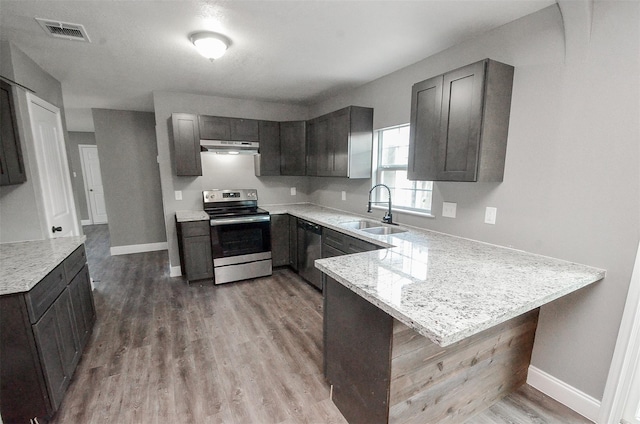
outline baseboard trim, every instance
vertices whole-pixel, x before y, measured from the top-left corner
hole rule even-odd
[[[115,246],[110,248],[110,254],[113,256],[122,255],[155,251],[164,250],[168,250],[168,242],[159,242],[157,243],[152,243],[132,245],[119,246]]]
[[[170,269],[170,277],[177,277],[182,276],[181,267],[182,266],[171,266]]]
[[[87,220],[81,220],[81,225],[84,226],[88,225],[92,225],[93,222],[89,219]]]
[[[559,402],[595,423],[598,419],[601,403],[600,401],[582,392],[551,375],[531,365],[528,371],[527,385],[528,384]]]

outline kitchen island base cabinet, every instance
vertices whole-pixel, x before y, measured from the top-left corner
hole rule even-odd
[[[325,376],[333,388],[333,400],[350,424],[365,423],[417,424],[428,423],[460,423],[487,408],[525,383],[531,356],[538,316],[537,309],[446,347],[441,347],[400,322],[327,275],[324,302],[324,362]]]
[[[96,316],[84,246],[80,246],[52,271],[28,291],[0,296],[0,412],[5,423],[27,423],[35,417],[48,419],[53,416],[60,406],[80,358],[92,332]]]

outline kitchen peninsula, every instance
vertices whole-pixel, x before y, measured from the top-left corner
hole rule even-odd
[[[377,245],[387,249],[317,260],[315,266],[327,275],[324,290],[324,366],[326,378],[333,387],[333,400],[350,423],[411,423],[460,422],[489,406],[525,382],[537,324],[538,307],[604,278],[604,270],[421,229],[406,227],[404,232],[388,235],[373,235],[357,229],[353,224],[365,219],[360,216],[307,204],[264,207],[273,214],[286,213]]]

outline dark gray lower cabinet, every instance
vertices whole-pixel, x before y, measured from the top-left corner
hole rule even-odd
[[[51,418],[58,409],[92,331],[96,317],[84,247],[81,246],[62,263],[28,292],[0,296],[0,376],[0,412],[5,423],[28,423],[33,418]],[[62,269],[63,281],[60,285],[60,273]]]
[[[381,247],[368,242],[327,228],[323,228],[322,241],[322,257],[325,258],[374,250],[381,249]]]
[[[289,215],[289,264],[293,270],[298,271],[298,254],[297,231],[297,217]]]
[[[323,322],[324,354],[324,371],[326,379],[333,387],[333,401],[350,424],[375,424],[388,422],[390,370],[391,353],[390,346],[393,329],[393,318],[380,309],[331,278],[326,276],[324,288],[324,318]]]
[[[285,214],[281,214],[279,215],[275,214],[270,216],[271,220],[271,246],[273,266],[286,266],[290,264],[289,257],[290,253],[289,222],[289,215]]]
[[[65,289],[56,301],[33,327],[33,330],[40,353],[40,358],[48,390],[54,409],[58,409],[80,357],[80,349],[75,322],[73,306],[71,300],[69,289]]]
[[[191,221],[189,222],[177,222],[177,230],[181,267],[183,274],[189,282],[193,281],[210,279],[214,279],[213,263],[209,221]]]

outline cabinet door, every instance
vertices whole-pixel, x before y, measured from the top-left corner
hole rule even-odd
[[[274,176],[281,175],[281,159],[280,136],[280,126],[278,122],[268,121],[260,121],[259,125],[260,137],[259,147],[260,151],[260,176]]]
[[[317,142],[316,131],[316,120],[311,120],[306,122],[306,153],[307,151],[306,160],[306,176],[318,176],[318,155],[319,155]]]
[[[281,150],[280,165],[281,175],[300,176],[304,176],[306,171],[305,167],[306,157],[306,125],[305,121],[294,121],[290,122],[280,122],[280,146]]]
[[[250,119],[233,118],[229,118],[230,128],[230,140],[235,141],[260,141],[259,125],[259,121]]]
[[[482,120],[482,111],[484,86],[485,62],[483,61],[455,70],[444,75],[443,84],[442,109],[438,148],[438,166],[437,179],[452,181],[476,181],[476,175]]]
[[[26,175],[24,167],[19,135],[14,101],[11,86],[4,81],[0,81],[0,185],[8,185],[21,183],[26,181]]]
[[[200,149],[200,137],[198,129],[198,120],[197,115],[180,113],[174,113],[172,116],[172,122],[175,156],[176,175],[181,176],[202,176]]]
[[[69,285],[69,289],[73,306],[75,321],[80,343],[80,352],[84,348],[91,333],[95,319],[95,309],[91,287],[89,272],[86,264],[83,269],[77,274]]]
[[[200,138],[204,140],[229,140],[231,135],[230,119],[226,117],[220,117],[204,115],[199,115],[198,119],[199,125]]]
[[[273,266],[285,266],[290,264],[289,256],[290,252],[289,227],[289,215],[271,215],[271,246]]]
[[[73,309],[69,292],[66,288],[65,290],[38,322],[32,326],[40,353],[40,358],[53,408],[57,410],[61,402],[79,358],[80,352],[77,339],[77,334],[74,322]]]
[[[185,237],[183,241],[184,252],[185,274],[188,281],[192,281],[204,279],[213,279],[213,262],[211,250],[211,240],[209,235],[202,235],[193,237]]]
[[[437,161],[441,111],[442,111],[442,91],[443,75],[423,81],[414,85],[412,89],[410,128],[409,160],[407,174],[409,180],[431,181],[437,179]]]
[[[330,120],[329,139],[330,145],[328,153],[329,168],[332,176],[341,177],[348,177],[349,155],[350,121],[350,114],[351,108],[345,108],[331,114]]]
[[[297,231],[297,218],[293,216],[289,215],[289,264],[296,272],[298,269],[298,254]]]
[[[330,117],[326,115],[315,120],[314,131],[314,146],[316,154],[315,158],[317,173],[318,176],[332,176],[333,172],[333,160],[332,147],[333,141],[329,139],[331,134],[330,125]]]

